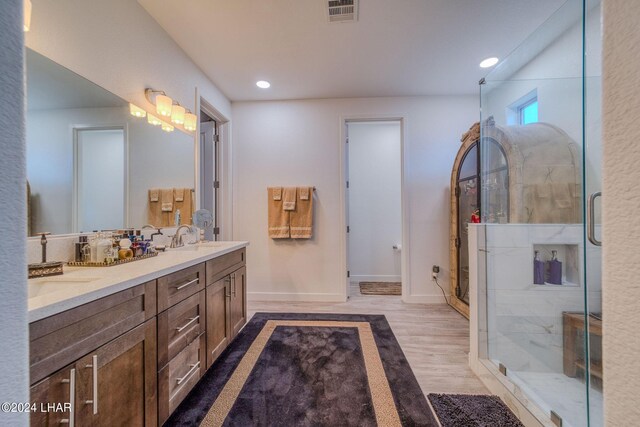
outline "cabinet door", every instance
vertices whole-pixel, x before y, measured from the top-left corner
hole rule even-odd
[[[75,410],[77,407],[76,402],[77,378],[75,366],[71,366],[65,368],[33,385],[30,390],[30,398],[31,404],[36,406],[30,411],[30,425],[35,427],[54,426],[58,426],[62,424],[72,425],[80,425],[75,423],[76,417]]]
[[[207,354],[206,362],[208,369],[220,354],[230,343],[232,330],[230,321],[231,283],[231,276],[226,276],[206,288],[206,318]]]
[[[77,425],[114,426],[157,426],[157,362],[156,339],[156,322],[154,318],[126,333],[79,360],[75,365],[78,378],[77,389]]]
[[[231,317],[232,337],[236,336],[246,322],[247,317],[246,302],[246,267],[242,267],[231,274],[231,310],[230,308]]]

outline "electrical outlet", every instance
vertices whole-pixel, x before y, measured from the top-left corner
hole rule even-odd
[[[432,280],[436,280],[440,271],[440,267],[436,265],[433,265],[432,270]]]

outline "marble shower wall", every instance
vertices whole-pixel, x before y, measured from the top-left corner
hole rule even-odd
[[[584,312],[584,290],[583,227],[579,224],[564,225],[552,224],[486,224],[487,290],[487,318],[489,358],[501,362],[511,370],[534,372],[562,372],[563,340],[562,313],[566,311]],[[573,248],[574,256],[559,253],[559,260],[563,262],[563,270],[570,270],[573,262],[579,280],[575,284],[568,282],[562,285],[533,285],[533,270],[534,244],[537,249],[541,246]],[[587,249],[587,265],[586,276],[590,312],[601,312],[601,249],[590,245]],[[549,258],[545,255],[543,261]]]

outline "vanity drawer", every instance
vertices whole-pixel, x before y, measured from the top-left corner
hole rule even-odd
[[[158,312],[161,312],[192,295],[204,289],[205,285],[205,264],[203,263],[171,274],[158,279]]]
[[[49,317],[29,324],[30,370],[30,382],[33,384],[97,348],[148,320],[156,315],[156,281],[151,281]]]
[[[181,402],[205,372],[206,359],[205,348],[205,334],[203,334],[190,344],[164,367],[158,374],[158,398],[159,424],[162,425]]]
[[[210,260],[206,262],[206,266],[207,286],[212,284],[219,280],[223,277],[234,271],[240,267],[246,262],[246,249],[243,248],[230,253]]]
[[[158,315],[158,367],[162,368],[196,338],[201,334],[205,332],[205,323],[206,319],[205,312],[206,299],[204,289],[198,293],[191,296]]]

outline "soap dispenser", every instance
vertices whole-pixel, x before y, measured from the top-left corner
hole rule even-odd
[[[539,259],[539,252],[537,249],[534,253],[534,259],[533,263],[534,273],[534,284],[540,285],[544,284],[544,262]]]
[[[549,278],[548,283],[558,285],[562,285],[562,263],[557,258],[557,251],[552,249],[552,259],[547,262],[548,266]]]

